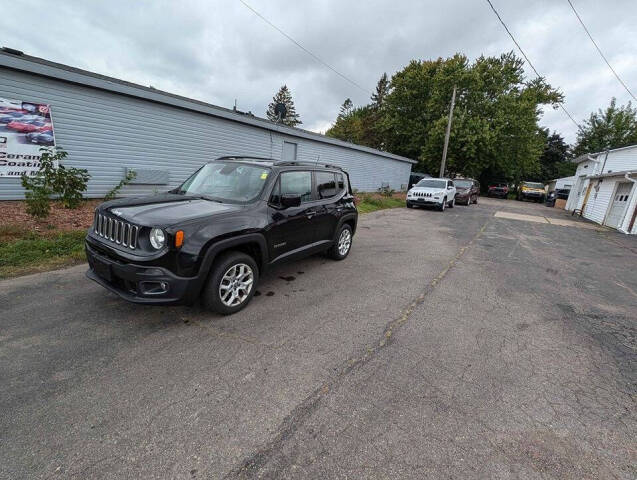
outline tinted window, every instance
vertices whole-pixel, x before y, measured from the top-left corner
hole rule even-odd
[[[316,181],[318,194],[320,199],[324,199],[332,197],[336,195],[336,188],[335,177],[334,173],[328,172],[315,172],[316,177]]]
[[[343,191],[345,188],[344,179],[343,174],[339,173],[336,174],[336,179],[337,183],[338,191]]]
[[[280,195],[300,195],[302,202],[312,201],[311,172],[307,171],[294,172],[285,172],[281,174],[280,181]]]
[[[453,182],[456,186],[464,188],[468,188],[472,187],[473,183],[471,180],[457,180]]]
[[[449,181],[448,183],[448,187],[450,187],[454,186],[454,185],[453,181]]]

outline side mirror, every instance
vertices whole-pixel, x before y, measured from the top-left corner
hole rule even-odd
[[[286,194],[281,196],[281,204],[283,208],[297,207],[300,206],[301,202],[301,195],[293,194]]]
[[[447,189],[449,190],[453,188],[452,186],[448,186]]]

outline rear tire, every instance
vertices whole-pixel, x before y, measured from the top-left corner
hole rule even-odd
[[[201,298],[203,304],[206,309],[224,315],[229,315],[237,312],[244,308],[251,300],[254,294],[259,277],[258,267],[254,259],[250,256],[244,253],[236,251],[232,251],[221,255],[213,264],[207,282],[202,291]]]
[[[328,251],[328,256],[333,259],[339,261],[345,259],[348,255],[350,251],[353,237],[352,229],[349,224],[344,224],[339,231],[334,244]]]
[[[455,199],[456,198],[452,199],[448,206],[450,207],[448,208],[454,208],[455,204]]]

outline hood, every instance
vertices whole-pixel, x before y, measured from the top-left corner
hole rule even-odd
[[[459,192],[469,191],[470,189],[470,187],[456,186],[456,190]]]
[[[233,204],[225,204],[200,198],[174,194],[158,195],[118,200],[102,204],[99,210],[108,212],[120,218],[141,226],[166,226],[208,216],[234,212],[241,210],[244,206]]]

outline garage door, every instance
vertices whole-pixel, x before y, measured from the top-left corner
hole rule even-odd
[[[606,223],[609,227],[617,228],[622,220],[629,199],[632,183],[619,183],[616,191]]]

